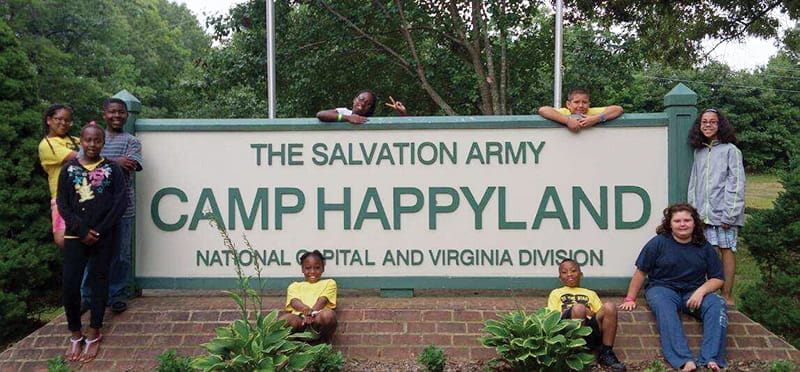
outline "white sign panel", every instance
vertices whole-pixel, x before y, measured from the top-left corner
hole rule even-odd
[[[245,233],[255,252],[240,252],[241,263],[250,270],[255,259],[263,265],[265,277],[299,277],[298,255],[306,250],[320,249],[327,257],[327,277],[554,277],[560,260],[571,257],[583,265],[587,277],[628,277],[640,248],[653,234],[667,200],[667,127],[607,127],[574,134],[562,128],[383,130],[180,132],[140,132],[147,169],[137,177],[137,278],[207,278],[234,277],[233,256],[224,246],[217,230],[208,225],[208,213],[214,214],[228,230],[241,251],[244,247],[240,234]]]

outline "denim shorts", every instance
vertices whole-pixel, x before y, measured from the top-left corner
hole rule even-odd
[[[721,226],[706,225],[704,232],[706,238],[709,243],[722,249],[731,249],[731,251],[735,252],[737,247],[738,227],[736,226],[731,226],[726,229]]]

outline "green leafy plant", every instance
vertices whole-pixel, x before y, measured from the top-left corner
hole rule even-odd
[[[581,370],[594,362],[594,357],[586,351],[586,342],[583,338],[591,333],[591,327],[583,326],[578,320],[562,319],[559,312],[543,308],[532,314],[528,314],[520,310],[504,314],[499,314],[500,320],[489,319],[482,330],[490,335],[478,339],[485,347],[494,347],[499,355],[489,363],[505,363],[515,371]]]
[[[798,366],[792,361],[788,360],[775,360],[770,363],[769,372],[789,372],[796,371]]]
[[[265,286],[261,274],[262,269],[256,260],[254,266],[257,275],[258,291],[249,287],[253,276],[246,276],[238,258],[238,251],[224,226],[218,223],[216,216],[207,212],[206,217],[213,227],[217,228],[226,248],[231,252],[237,276],[238,292],[226,292],[236,303],[241,313],[241,317],[228,326],[215,329],[217,336],[209,342],[201,345],[209,354],[195,358],[191,363],[191,367],[205,371],[295,371],[304,369],[315,357],[325,345],[310,346],[305,341],[316,338],[315,333],[305,332],[293,334],[291,328],[287,327],[284,320],[279,320],[277,309],[265,315],[262,310],[261,292]],[[248,250],[255,251],[243,233],[243,238]],[[251,313],[255,321],[250,320]]]
[[[800,322],[800,309],[797,305],[800,294],[800,250],[800,222],[797,218],[800,213],[800,165],[779,178],[785,190],[779,193],[771,209],[760,210],[752,214],[742,230],[742,237],[761,272],[761,279],[743,289],[739,295],[739,309],[748,316],[784,338],[795,347],[800,347],[800,330],[797,326]]]
[[[664,365],[660,360],[653,360],[650,365],[650,366],[643,371],[648,372],[667,372],[667,368]]]
[[[418,357],[417,361],[425,367],[426,371],[431,372],[442,372],[446,364],[446,357],[443,350],[432,344],[422,350]]]
[[[180,355],[173,349],[161,354],[157,358],[159,364],[156,369],[157,372],[183,372],[192,370],[190,364],[192,360],[190,357]]]
[[[69,372],[70,370],[69,365],[64,356],[60,354],[60,356],[47,360],[47,372]]]
[[[330,344],[321,344],[320,348],[312,360],[306,368],[308,371],[319,372],[339,372],[343,370],[344,357],[340,351],[334,351]]]

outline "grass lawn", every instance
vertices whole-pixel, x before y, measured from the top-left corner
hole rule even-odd
[[[756,174],[747,176],[745,203],[748,209],[770,209],[779,192],[783,190],[783,186],[779,183],[777,175],[765,174]],[[761,275],[760,271],[748,248],[743,244],[739,244],[736,254],[736,272],[733,292],[736,302],[739,302],[738,294],[741,293],[741,289],[759,280]]]
[[[767,174],[755,174],[751,175],[747,175],[745,202],[747,208],[760,209],[772,209],[772,203],[777,197],[778,193],[783,190],[783,186],[779,183],[777,175]]]

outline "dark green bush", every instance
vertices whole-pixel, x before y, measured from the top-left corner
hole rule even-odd
[[[321,344],[320,348],[314,356],[314,358],[305,369],[311,372],[339,372],[343,370],[344,357],[340,351],[334,351],[331,345],[327,344]]]
[[[35,317],[46,308],[57,304],[60,281],[60,252],[52,241],[49,213],[49,193],[45,177],[35,171],[38,162],[37,145],[43,134],[40,113],[42,109],[34,93],[35,70],[28,60],[18,41],[3,19],[0,19],[0,155],[0,209],[0,342],[30,329]]]
[[[434,345],[428,345],[420,354],[417,359],[419,363],[423,365],[428,372],[442,372],[446,364],[446,358],[443,350],[439,348]]]
[[[173,349],[161,354],[157,358],[159,364],[156,369],[157,372],[185,372],[193,370],[190,365],[192,359],[187,356],[181,356]]]
[[[580,320],[560,319],[561,313],[544,308],[530,315],[522,311],[516,311],[506,314],[499,314],[500,320],[487,319],[483,331],[489,335],[479,339],[485,347],[494,347],[499,355],[489,363],[505,363],[515,371],[552,371],[581,370],[594,362],[594,357],[586,351],[586,342],[583,337],[591,333],[591,327],[582,326]]]
[[[800,280],[800,167],[796,167],[780,178],[785,189],[775,201],[772,209],[755,212],[747,222],[742,232],[743,239],[760,268],[762,273],[762,280],[743,290],[741,294],[740,310],[772,331],[784,337],[796,347],[800,347]]]

